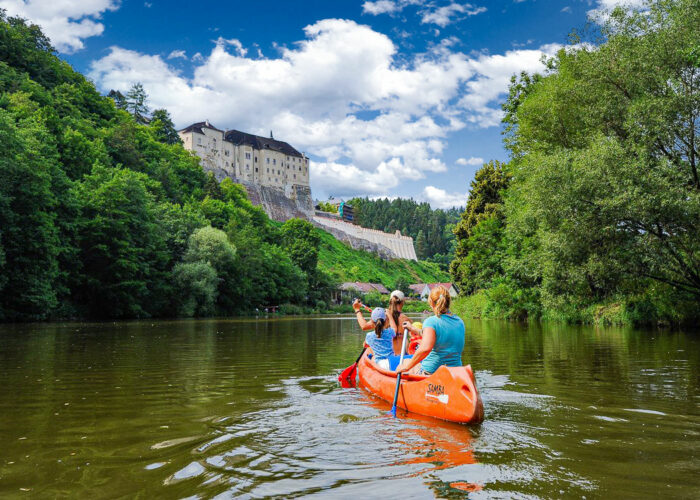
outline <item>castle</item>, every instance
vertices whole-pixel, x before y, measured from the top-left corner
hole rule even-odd
[[[205,170],[212,171],[218,180],[228,177],[237,182],[241,181],[288,191],[295,186],[309,188],[309,159],[287,143],[270,138],[266,138],[235,130],[223,131],[206,121],[193,124],[178,133],[186,149],[193,151],[201,158]]]
[[[275,140],[271,133],[269,139],[235,130],[224,131],[215,127],[207,121],[191,124],[178,132],[185,148],[200,157],[203,169],[214,174],[218,181],[228,178],[245,186],[252,204],[261,205],[269,217],[275,220],[284,221],[294,217],[306,219],[353,247],[375,252],[384,258],[405,258],[417,260],[412,239],[397,232],[393,234],[363,228],[341,220],[334,220],[326,214],[314,211],[309,182],[310,159],[286,142]]]

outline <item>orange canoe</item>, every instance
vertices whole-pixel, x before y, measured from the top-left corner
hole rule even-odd
[[[411,412],[458,423],[480,423],[483,419],[483,404],[476,387],[475,379],[471,367],[469,365],[460,367],[450,367],[442,366],[433,374],[428,376],[410,375],[402,375],[397,406]],[[377,396],[392,403],[396,384],[396,373],[382,369],[371,360],[369,350],[362,357],[358,365],[359,380],[361,385]]]

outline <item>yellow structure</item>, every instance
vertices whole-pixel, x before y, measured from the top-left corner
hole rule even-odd
[[[218,181],[228,177],[235,181],[277,188],[289,195],[294,186],[309,187],[309,159],[286,142],[276,140],[271,137],[267,138],[234,130],[225,131],[217,128],[206,121],[193,124],[178,132],[185,148],[196,153],[202,160],[204,170],[213,172]]]

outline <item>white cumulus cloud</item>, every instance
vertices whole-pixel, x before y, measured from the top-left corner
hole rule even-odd
[[[183,50],[173,50],[167,57],[167,59],[174,59],[178,58],[187,59],[186,52]]]
[[[486,7],[477,7],[470,4],[461,4],[456,2],[445,6],[434,8],[430,8],[424,11],[421,20],[423,24],[432,23],[444,28],[444,27],[458,19],[468,16],[472,16],[486,11]]]
[[[465,206],[467,198],[467,193],[449,193],[442,189],[430,185],[425,187],[422,194],[424,199],[435,209],[441,208],[446,209]]]
[[[281,138],[313,156],[312,189],[336,195],[368,194],[375,195],[390,194],[402,179],[421,180],[431,173],[447,171],[442,155],[450,134],[467,126],[484,127],[498,125],[501,116],[500,101],[507,89],[510,76],[523,70],[531,72],[541,70],[540,56],[555,50],[556,46],[548,46],[542,49],[509,51],[501,55],[466,55],[443,43],[411,58],[398,57],[396,47],[389,37],[350,20],[326,19],[306,27],[304,39],[280,51],[277,57],[250,56],[239,41],[218,39],[208,55],[195,55],[193,77],[186,76],[159,56],[112,47],[106,56],[93,62],[89,75],[104,92],[114,89],[126,90],[135,82],[143,82],[152,108],[168,108],[177,125],[182,127],[207,118],[219,128],[234,128],[263,135],[273,130],[275,137]]]
[[[119,7],[119,0],[0,0],[0,8],[5,9],[9,15],[25,18],[41,27],[43,31],[51,40],[56,49],[62,52],[71,53],[84,48],[83,40],[90,37],[102,35],[105,26],[98,21],[106,11],[115,10]]]
[[[456,164],[464,166],[469,165],[473,166],[482,165],[484,162],[483,158],[477,157],[471,157],[469,158],[460,158],[456,160]]]

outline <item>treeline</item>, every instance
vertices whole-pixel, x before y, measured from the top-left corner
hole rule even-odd
[[[454,255],[454,243],[455,239],[453,231],[455,224],[459,221],[461,209],[455,208],[445,210],[439,209],[433,210],[427,202],[419,203],[411,199],[398,198],[393,200],[385,199],[371,200],[367,198],[355,198],[348,201],[354,210],[355,222],[360,226],[392,233],[399,229],[403,235],[411,236],[414,240],[414,244],[418,258],[434,262],[439,264],[446,270]]]
[[[0,321],[15,321],[73,317],[88,318],[225,315],[250,311],[261,305],[288,303],[323,308],[334,280],[317,267],[320,233],[307,222],[293,219],[283,225],[272,223],[261,209],[250,204],[244,188],[227,180],[220,184],[211,176],[205,175],[197,159],[175,140],[167,111],[155,112],[146,120],[116,107],[113,100],[99,95],[94,86],[55,55],[48,39],[34,26],[0,12],[0,234]]]
[[[700,15],[697,0],[653,1],[642,11],[613,10],[598,34],[605,42],[593,47],[574,36],[575,45],[562,50],[547,63],[547,72],[513,79],[505,109],[506,145],[512,156],[508,164],[488,163],[476,175],[465,211],[456,230],[459,245],[450,271],[464,294],[471,295],[463,304],[473,316],[565,319],[571,321],[628,323],[695,323],[700,319],[700,128]]]

